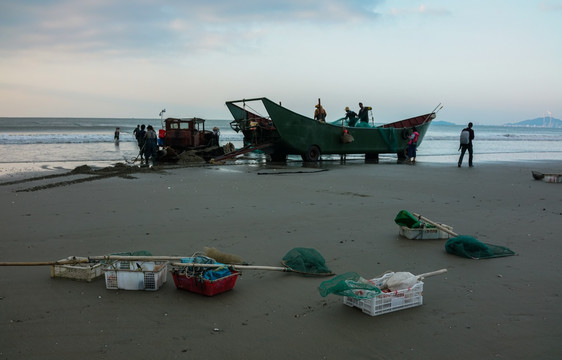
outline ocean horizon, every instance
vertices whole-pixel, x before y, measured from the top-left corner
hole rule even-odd
[[[109,118],[57,118],[37,117],[15,118],[0,118],[0,150],[3,155],[0,159],[0,176],[8,176],[14,172],[29,171],[43,171],[51,169],[72,169],[78,165],[107,166],[120,162],[133,161],[138,154],[138,148],[132,131],[140,124],[151,125],[156,129],[161,128],[161,119]],[[562,129],[558,128],[527,127],[488,125],[475,125],[474,156],[474,164],[498,161],[538,161],[545,162],[562,160]],[[431,124],[417,152],[417,162],[456,164],[459,154],[458,150],[459,134],[466,125]],[[220,144],[232,143],[237,149],[243,146],[243,136],[230,128],[230,120],[206,120],[204,129],[211,129],[216,125],[221,131]],[[239,161],[259,163],[265,161],[264,156],[257,154],[252,154]],[[394,162],[397,155],[389,154],[381,154],[381,162]],[[114,145],[113,138],[116,127],[120,127],[120,141],[118,146]],[[347,161],[363,161],[363,155],[348,155]],[[291,164],[300,162],[300,156],[290,156],[288,160]],[[323,155],[323,160],[339,160],[339,156]]]

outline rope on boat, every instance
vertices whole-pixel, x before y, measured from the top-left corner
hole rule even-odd
[[[267,117],[262,115],[260,112],[253,108],[249,105],[248,106],[244,100],[243,105],[244,110],[245,110],[247,106],[253,113],[263,118],[269,118]]]

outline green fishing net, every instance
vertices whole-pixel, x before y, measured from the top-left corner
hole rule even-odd
[[[397,225],[402,226],[413,229],[416,228],[434,228],[433,225],[422,222],[416,217],[407,211],[404,210],[399,211],[394,220]]]
[[[471,259],[483,259],[501,257],[515,255],[515,252],[506,247],[483,243],[470,236],[460,235],[450,239],[445,243],[445,248],[448,253]]]
[[[330,294],[342,296],[346,296],[358,299],[370,299],[375,297],[382,292],[378,287],[364,279],[357,273],[353,272],[349,272],[337,276],[332,279],[322,282],[319,286],[319,292],[322,297],[325,297]]]
[[[332,271],[326,266],[324,257],[316,250],[311,248],[293,248],[283,257],[282,262],[283,265],[289,268],[293,271],[305,274],[316,275],[333,275]]]

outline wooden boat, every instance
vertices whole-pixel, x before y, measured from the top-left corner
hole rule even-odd
[[[379,154],[386,153],[397,154],[399,162],[406,160],[405,151],[408,145],[408,139],[414,125],[419,133],[418,146],[420,145],[431,122],[436,116],[436,107],[433,112],[375,127],[351,127],[321,122],[294,112],[281,106],[266,98],[258,98],[229,101],[225,103],[234,118],[230,125],[234,131],[243,133],[245,143],[250,147],[258,147],[268,155],[272,161],[286,161],[288,155],[301,155],[303,161],[319,161],[322,154],[365,154],[365,160],[378,161]],[[258,115],[256,111],[249,107],[250,102],[260,102],[268,115]]]
[[[532,171],[532,175],[535,180],[544,180],[545,182],[554,183],[562,183],[562,173],[549,173],[547,174],[536,171]]]

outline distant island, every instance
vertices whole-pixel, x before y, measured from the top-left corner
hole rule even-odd
[[[526,120],[515,123],[508,123],[504,126],[510,126],[533,127],[556,128],[562,128],[562,120],[554,118],[547,116],[549,117],[544,117]]]
[[[432,121],[432,124],[437,125],[458,125],[456,124],[451,122],[443,121]]]

